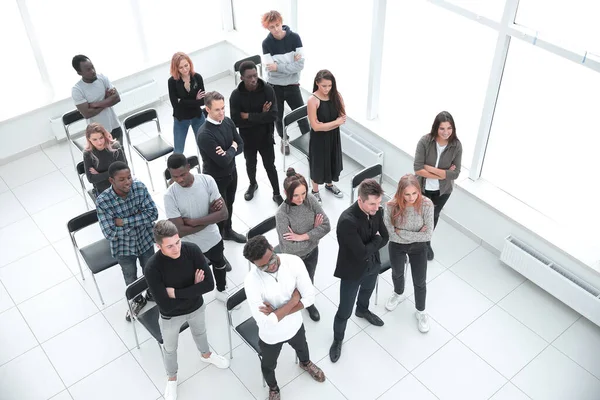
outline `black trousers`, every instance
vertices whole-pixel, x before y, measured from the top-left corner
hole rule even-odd
[[[110,132],[113,139],[117,140],[123,149],[123,132],[121,127],[116,127],[118,128],[115,128]],[[123,151],[125,151],[124,148]]]
[[[413,282],[416,308],[420,311],[425,311],[426,293],[427,255],[427,248],[425,242],[417,242],[409,244],[401,244],[390,241],[388,247],[392,271],[392,277],[395,294],[404,294],[405,284],[405,262],[407,255],[409,258]]]
[[[256,184],[257,153],[260,153],[263,165],[267,173],[274,195],[280,194],[278,176],[275,164],[275,156],[274,147],[271,143],[270,145],[257,149],[244,146],[244,150],[243,150],[246,163],[246,169],[250,184]]]
[[[224,255],[224,244],[222,239],[220,242],[204,253],[205,257],[211,262],[212,266],[213,273],[216,285],[218,291],[224,291],[226,286],[226,261]]]
[[[275,388],[278,386],[275,376],[275,371],[277,364],[277,360],[281,351],[283,344],[287,342],[296,352],[298,358],[301,363],[305,363],[310,361],[308,344],[307,344],[304,325],[301,325],[301,327],[293,337],[286,341],[274,344],[268,344],[259,339],[259,346],[261,350],[261,368],[265,381],[270,388]]]
[[[311,281],[314,285],[314,277],[318,260],[319,249],[318,250],[318,246],[309,253],[303,257],[302,258],[310,278]]]
[[[439,190],[435,191],[428,191],[426,190],[422,193],[427,197],[433,202],[434,206],[434,229],[437,225],[440,213],[448,200],[451,194],[452,193],[446,193],[448,194],[441,195]]]
[[[283,126],[284,102],[286,102],[292,110],[293,110],[304,105],[299,85],[289,85],[285,86],[277,85],[272,85],[276,95],[277,107],[277,111],[278,113],[276,123],[276,129],[280,138],[283,137]],[[310,128],[307,119],[303,119],[298,122],[302,134],[309,132]]]
[[[381,265],[372,261],[362,275],[359,280],[352,280],[342,279],[340,283],[340,296],[338,309],[334,319],[334,323],[333,327],[334,333],[334,340],[343,340],[348,319],[350,318],[354,305],[354,301],[357,300],[356,305],[357,311],[362,312],[368,311],[369,301],[376,284]]]
[[[220,193],[227,207],[228,212],[228,216],[227,220],[219,222],[218,224],[221,234],[227,230],[231,230],[231,221],[233,213],[233,205],[237,188],[237,172],[235,167],[230,175],[222,177],[214,177]]]

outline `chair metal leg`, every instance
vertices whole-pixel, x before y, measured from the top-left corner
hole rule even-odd
[[[231,334],[232,324],[231,315],[229,311],[226,311],[227,315],[228,331],[228,335],[230,350],[230,359],[233,359],[233,354],[232,339]]]
[[[72,245],[73,243],[73,248],[75,255],[76,260],[77,260],[80,271],[81,276],[83,281],[85,281],[85,277],[83,271],[77,248],[76,247],[73,236],[71,234]]]
[[[379,279],[379,275],[378,275],[376,280],[375,293],[375,305],[378,305],[378,295]]]
[[[152,190],[153,193],[155,190],[153,182],[152,176],[149,165],[148,161],[145,160],[149,177]]]
[[[161,352],[161,356],[162,356],[164,362],[164,350],[162,345],[157,341],[157,343]]]
[[[137,334],[136,325],[135,327],[136,323],[135,319],[132,319],[132,323],[134,335],[135,340],[137,349],[140,349],[140,346]],[[130,301],[128,301],[129,311],[131,316],[132,315],[133,317],[133,310],[132,310]]]
[[[92,272],[92,277],[98,293],[102,305],[105,305],[103,298],[100,291],[99,287],[95,278],[94,274]]]

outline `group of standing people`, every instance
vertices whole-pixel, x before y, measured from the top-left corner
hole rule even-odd
[[[293,109],[304,105],[298,84],[305,60],[300,36],[285,25],[278,11],[270,11],[262,16],[262,26],[270,32],[262,44],[266,81],[260,78],[256,64],[248,60],[240,65],[241,82],[229,97],[230,118],[225,116],[225,97],[217,92],[206,92],[202,76],[195,71],[191,57],[179,52],[172,57],[168,90],[173,112],[174,152],[166,162],[173,181],[164,196],[167,220],[156,222],[159,212],[144,184],[132,178],[122,146],[123,133],[112,107],[120,101],[119,93],[105,76],[96,73],[92,62],[82,54],[73,58],[73,66],[82,79],[73,88],[73,98],[79,111],[88,121],[84,159],[85,174],[94,187],[99,221],[104,236],[109,240],[112,255],[120,263],[126,285],[136,281],[138,259],[149,286],[148,294],[134,299],[133,315],[126,314],[127,321],[135,317],[149,299],[156,301],[160,314],[159,323],[164,342],[164,361],[167,377],[165,400],[177,399],[177,345],[180,326],[187,321],[203,361],[224,369],[230,365],[227,359],[209,350],[206,331],[204,295],[216,289],[216,299],[226,302],[228,296],[226,272],[231,268],[224,256],[224,239],[244,243],[243,256],[256,266],[247,275],[244,284],[251,312],[259,328],[262,374],[269,387],[269,400],[281,398],[274,372],[283,343],[288,343],[295,349],[302,368],[320,383],[326,379],[322,370],[311,361],[300,310],[305,309],[313,322],[321,318],[315,303],[314,279],[318,261],[320,240],[331,231],[330,221],[323,209],[319,184],[336,197],[343,196],[336,184],[343,168],[340,129],[346,120],[345,105],[332,72],[323,69],[316,74],[307,104],[308,121],[299,120],[301,134],[310,133],[310,183],[291,167],[286,172],[282,197],[275,162],[275,130],[280,137],[282,154],[289,155],[289,144],[283,134],[283,112],[285,102]],[[453,181],[460,175],[462,150],[453,118],[447,111],[437,115],[430,131],[418,141],[413,172],[402,177],[393,197],[382,205],[385,193],[378,182],[369,178],[358,186],[358,200],[340,215],[336,230],[339,247],[334,275],[340,279],[340,301],[333,323],[333,341],[329,351],[332,363],[340,359],[346,326],[356,303],[355,315],[378,327],[385,323],[368,308],[381,266],[380,251],[388,244],[394,291],[384,306],[391,312],[404,300],[406,259],[410,263],[415,293],[417,328],[425,334],[429,329],[426,302],[427,261],[435,257],[430,241],[441,212],[453,189]],[[250,185],[243,196],[249,202],[258,188],[256,176],[257,157],[260,153],[278,207],[275,217],[280,250],[278,255],[263,235],[246,242],[246,237],[233,230],[231,221],[238,180],[235,157],[243,153]],[[186,136],[192,126],[203,165],[203,174],[192,174],[184,152]]]

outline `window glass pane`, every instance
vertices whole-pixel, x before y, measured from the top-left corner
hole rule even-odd
[[[249,44],[248,48],[252,50],[253,54],[262,54],[262,42],[269,32],[261,26],[261,18],[263,14],[271,10],[276,10],[280,12],[284,20],[284,24],[289,24],[291,15],[290,0],[257,0],[253,1],[243,0],[233,0],[233,9],[235,30],[243,34],[243,42]]]
[[[71,65],[72,57],[77,54],[84,54],[92,60],[98,72],[108,76],[111,81],[134,73],[143,68],[143,58],[129,1],[117,0],[104,0],[100,3],[91,1],[71,0],[48,1],[44,0],[26,0],[29,11],[57,98],[70,97],[72,87],[79,78]]]
[[[3,94],[0,98],[0,121],[4,120],[43,104],[47,99],[47,93],[46,88],[42,82],[39,72],[21,17],[16,1],[0,1],[0,37],[4,38],[0,42],[0,52],[3,56],[0,65],[0,84]],[[32,93],[37,94],[32,97]]]
[[[500,21],[502,17],[504,7],[506,0],[448,0],[448,2],[456,5],[478,14],[497,21]]]
[[[190,53],[222,39],[221,1],[187,0],[138,0],[140,5],[144,34],[151,64],[155,65],[163,62],[169,61],[174,53],[180,51]]]
[[[511,43],[486,154],[482,177],[516,198],[562,225],[570,228],[577,235],[600,238],[596,227],[600,221],[598,208],[594,205],[600,193],[597,176],[600,141],[597,118],[600,107],[600,74],[523,42],[515,40]]]
[[[600,54],[600,25],[597,20],[600,15],[600,2],[591,0],[548,1],[540,0],[520,0],[517,13],[516,22],[539,32],[545,38],[569,46],[590,51],[596,54]]]
[[[426,2],[399,2],[387,2],[382,82],[380,104],[380,119],[389,127],[395,127],[395,131],[389,133],[389,140],[410,154],[414,153],[419,138],[430,131],[435,116],[442,110],[449,111],[455,119],[457,135],[463,144],[463,166],[469,167],[480,121],[497,35],[495,31],[468,19]]]
[[[326,1],[308,0],[298,2],[298,32],[302,38],[306,60],[301,80],[302,86],[312,91],[314,77],[319,70],[324,69],[330,70],[336,78],[337,86],[344,99],[347,113],[351,115],[365,115],[369,66],[369,54],[370,50],[373,0],[361,1],[358,6],[343,0],[330,0]]]

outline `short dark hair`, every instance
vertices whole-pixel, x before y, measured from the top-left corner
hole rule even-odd
[[[187,159],[184,154],[174,153],[169,156],[167,160],[167,165],[168,169],[176,169],[187,166],[189,163]]]
[[[78,72],[81,72],[81,68],[80,65],[82,62],[89,61],[89,59],[88,57],[84,55],[79,54],[75,56],[74,56],[72,60],[72,65],[74,69]]]
[[[212,102],[218,100],[224,100],[224,96],[220,93],[216,91],[207,92],[204,99],[205,105],[208,109],[212,106]]]
[[[255,262],[255,261],[260,259],[266,254],[267,250],[273,250],[273,247],[269,243],[265,236],[259,235],[250,239],[245,245],[243,249],[243,256],[251,262]]]
[[[121,161],[116,161],[112,163],[111,163],[108,169],[108,173],[110,178],[114,178],[114,177],[119,171],[126,170],[130,170],[130,169],[126,163]]]
[[[383,189],[379,183],[374,179],[366,179],[361,182],[358,188],[358,196],[365,202],[371,195],[379,197],[383,195],[384,193]]]
[[[241,76],[243,76],[246,70],[257,69],[256,64],[252,61],[248,60],[243,62],[242,62],[239,67],[239,72]]]
[[[178,234],[178,230],[175,224],[169,220],[161,220],[157,221],[153,228],[153,233],[154,239],[156,244],[162,244],[162,240],[165,238],[174,236]]]

